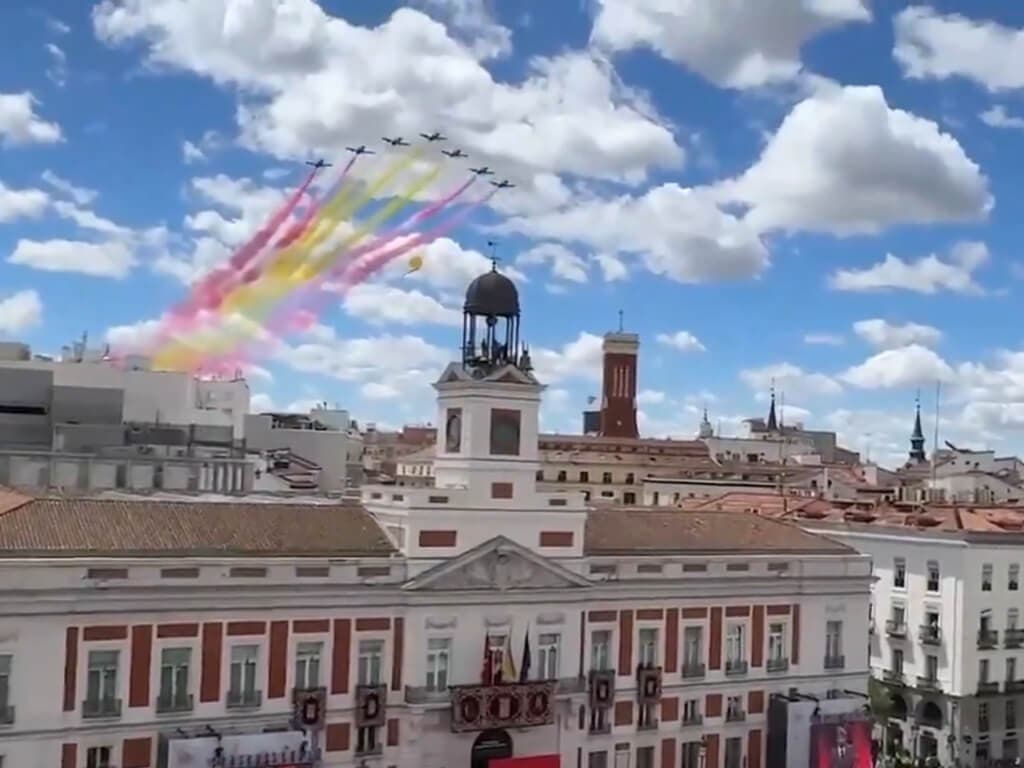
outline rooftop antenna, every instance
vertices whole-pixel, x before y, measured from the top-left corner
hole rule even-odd
[[[496,249],[499,242],[492,240],[487,240],[487,245],[490,250],[490,259],[492,263],[492,270],[496,271],[498,261],[500,261],[496,255]]]
[[[937,467],[936,460],[936,456],[938,448],[939,433],[940,411],[941,381],[937,379],[936,382],[935,408],[935,418],[933,438],[933,449],[931,463],[932,492],[935,493],[936,473]]]
[[[621,308],[618,311],[618,331],[620,334],[624,332],[624,312]]]

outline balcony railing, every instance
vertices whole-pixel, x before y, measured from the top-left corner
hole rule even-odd
[[[699,713],[695,713],[688,715],[684,712],[682,719],[682,726],[699,726],[703,724],[703,716]]]
[[[940,688],[939,680],[934,676],[926,675],[926,676],[917,676],[917,686],[919,689],[931,691],[938,691]]]
[[[741,710],[734,709],[732,710],[727,710],[725,718],[726,722],[743,722],[746,718],[746,713]]]
[[[769,658],[766,662],[766,669],[768,673],[786,672],[789,668],[789,660],[786,658]]]
[[[1004,689],[1006,693],[1019,693],[1024,692],[1024,680],[1006,680],[1004,683]]]
[[[725,674],[730,676],[735,675],[743,675],[747,674],[749,666],[748,662],[744,660],[727,660],[725,667]]]
[[[260,707],[262,703],[262,690],[246,689],[248,690],[229,691],[227,697],[227,708],[232,709],[252,709]]]
[[[932,645],[934,646],[941,645],[941,630],[939,626],[930,624],[920,625],[918,636],[920,642],[924,645]]]
[[[683,663],[682,670],[682,677],[688,679],[694,679],[706,677],[706,665],[703,663]]]
[[[194,709],[194,696],[191,694],[178,694],[174,695],[159,695],[156,701],[156,709],[157,713],[176,713],[189,712]]]
[[[0,725],[12,725],[15,721],[15,705],[2,705],[0,708]]]
[[[999,681],[979,681],[977,689],[977,695],[989,695],[999,693]]]
[[[1004,644],[1006,648],[1020,648],[1024,643],[1024,629],[1014,628],[1009,628],[1004,631]]]
[[[824,659],[824,668],[829,670],[842,669],[845,667],[845,655],[826,655]]]
[[[122,700],[118,698],[107,697],[103,698],[86,698],[82,703],[82,714],[83,718],[112,718],[121,716],[122,706]]]
[[[907,627],[905,621],[899,621],[892,619],[887,620],[885,625],[887,634],[891,637],[897,637],[901,638],[906,636],[907,632]]]
[[[998,631],[991,629],[979,629],[977,639],[977,647],[980,649],[990,649],[995,648],[998,643]]]
[[[902,670],[886,669],[883,672],[883,680],[888,683],[899,685],[904,685],[904,674]]]

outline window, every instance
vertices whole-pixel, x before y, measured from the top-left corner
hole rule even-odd
[[[938,657],[935,655],[926,655],[926,668],[925,672],[927,680],[933,681],[937,680],[938,674]]]
[[[927,564],[927,591],[935,593],[940,591],[940,571],[938,561],[929,561]]]
[[[988,683],[989,678],[990,663],[988,659],[979,659],[979,666],[978,679],[979,683]]]
[[[1009,566],[1008,575],[1008,591],[1017,591],[1019,587],[1019,574],[1020,568],[1019,564],[1014,563]]]
[[[538,680],[554,680],[559,678],[559,635],[548,633],[538,635],[538,650],[537,655],[538,661],[536,674]]]
[[[743,759],[743,742],[742,738],[734,737],[726,739],[725,746],[725,768],[741,768]]]
[[[565,482],[567,478],[567,474],[565,470],[559,470],[557,474],[557,482]]]
[[[579,483],[589,483],[589,471],[580,471],[579,476]]]
[[[681,743],[681,768],[704,768],[701,764],[701,749],[702,745],[700,741],[689,741]]]
[[[1019,612],[1017,608],[1010,608],[1007,612],[1007,620],[1006,627],[1007,631],[1015,630],[1018,628]]]
[[[189,683],[191,652],[191,648],[185,647],[173,648],[169,647],[161,650],[160,684],[157,707],[159,711],[177,711],[190,708],[189,695]]]
[[[358,685],[380,685],[382,678],[382,662],[384,641],[380,640],[363,640],[359,642],[358,654]]]
[[[500,456],[518,456],[520,452],[520,423],[521,415],[518,410],[502,409],[491,409],[490,439],[490,454]]]
[[[623,503],[627,505],[636,505],[636,496],[635,492],[628,491],[623,493]]]
[[[894,561],[894,569],[893,584],[894,588],[902,589],[906,589],[906,561],[902,558],[896,558]]]
[[[1006,659],[1006,664],[1005,668],[1006,674],[1005,680],[1009,682],[1016,680],[1016,660],[1013,656]]]
[[[741,719],[743,715],[742,702],[742,696],[736,695],[738,696],[728,696],[726,706],[726,720],[733,721]]]
[[[991,629],[992,616],[990,610],[986,609],[980,614],[979,623],[979,628],[982,633],[988,633]]]
[[[1011,698],[1006,700],[1005,705],[1005,730],[1016,730],[1016,704],[1015,700]]]
[[[607,768],[608,764],[608,755],[607,751],[595,751],[588,754],[588,768]]]
[[[738,666],[744,661],[745,657],[744,626],[740,624],[732,624],[727,627],[726,642],[726,655],[727,665]]]
[[[653,746],[637,747],[636,762],[637,768],[654,768],[655,749]]]
[[[768,642],[768,662],[781,662],[785,657],[786,638],[785,635],[785,623],[772,623],[769,625]]]
[[[625,481],[626,484],[635,484],[635,474],[631,472],[626,474]]]
[[[462,408],[448,408],[446,412],[445,433],[445,451],[448,453],[461,453],[462,431]]]
[[[683,724],[689,723],[690,724],[699,723],[701,719],[700,707],[701,699],[688,699],[684,701],[683,710]]]
[[[658,630],[655,628],[641,628],[639,631],[639,664],[643,666],[652,667],[656,666],[658,662]]]
[[[992,589],[993,566],[990,564],[984,564],[982,567],[982,582],[981,587],[982,591],[991,591]]]
[[[613,482],[612,477],[612,472],[603,472],[602,477],[602,484],[610,484]]]
[[[89,747],[86,753],[86,768],[111,768],[111,758],[112,748],[108,746]]]
[[[838,659],[843,655],[842,648],[842,621],[836,620],[826,621],[826,657],[833,659]]]
[[[611,639],[611,632],[608,630],[598,630],[591,633],[591,649],[590,668],[596,670],[605,670],[610,669]]]
[[[90,651],[88,657],[88,665],[86,698],[87,702],[94,703],[100,706],[117,699],[117,684],[119,656],[119,651],[111,650],[107,651]]]
[[[902,675],[904,666],[904,657],[903,650],[897,648],[892,650],[892,672],[898,675]]]
[[[699,626],[687,626],[684,630],[684,642],[683,671],[684,675],[688,672],[695,674],[699,672],[703,664],[703,628]]]
[[[444,691],[448,685],[448,675],[451,646],[451,640],[447,638],[429,638],[427,646],[426,674],[425,687],[430,691]]]
[[[902,605],[893,605],[891,609],[892,619],[893,626],[899,629],[905,626],[905,607]]]
[[[296,647],[295,687],[302,689],[312,689],[321,686],[321,662],[323,647],[322,642],[299,642]]]
[[[978,730],[981,732],[989,732],[989,707],[988,702],[978,702],[978,708],[977,712],[978,716]]]
[[[238,701],[251,701],[257,694],[258,645],[235,645],[231,649],[229,696]]]
[[[8,654],[0,655],[0,722],[5,722],[4,716],[4,712],[10,704],[10,679],[12,663],[12,655]]]

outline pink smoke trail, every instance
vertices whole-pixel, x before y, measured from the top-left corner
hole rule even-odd
[[[349,172],[359,156],[353,155],[343,168],[338,177],[329,189],[322,195],[318,201],[311,203],[304,215],[298,222],[294,223],[274,245],[277,250],[288,246],[303,234],[325,201],[332,199],[339,191]]]

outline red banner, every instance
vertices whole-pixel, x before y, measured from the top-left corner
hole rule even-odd
[[[489,762],[488,768],[560,768],[560,756],[557,754],[548,754],[544,755],[540,755],[494,759]]]

